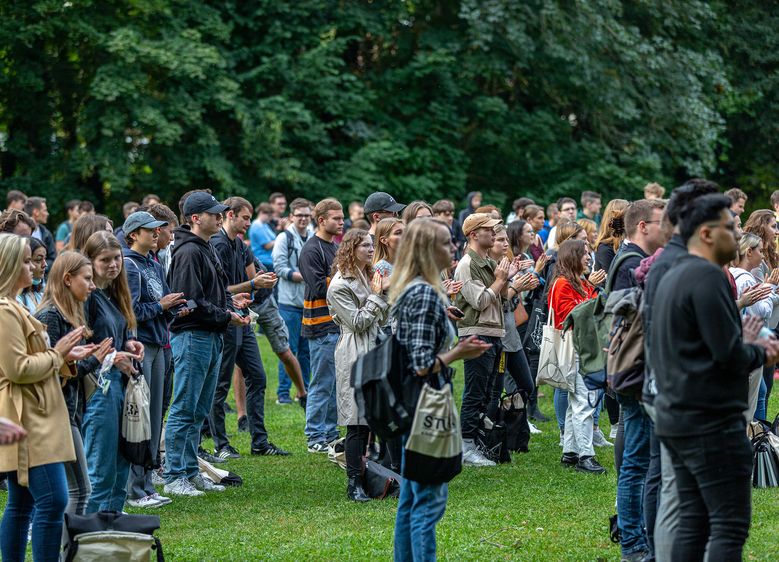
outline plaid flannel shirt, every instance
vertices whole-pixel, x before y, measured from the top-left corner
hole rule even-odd
[[[446,324],[448,320],[444,303],[438,293],[429,284],[422,282],[412,286],[403,293],[395,306],[393,314],[397,321],[397,325],[395,334],[404,350],[409,363],[410,370],[417,371],[428,369],[434,365],[436,354],[443,344],[447,334]]]

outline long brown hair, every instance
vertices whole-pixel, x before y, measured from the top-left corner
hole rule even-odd
[[[38,306],[39,310],[47,306],[55,307],[74,328],[87,325],[84,311],[84,305],[75,298],[64,282],[64,274],[76,275],[84,267],[92,267],[90,260],[80,253],[72,251],[64,251],[56,259],[49,273],[48,280],[42,301]],[[89,338],[91,334],[85,334],[85,338]]]
[[[352,228],[349,230],[343,238],[340,244],[333,263],[332,275],[334,276],[336,272],[340,272],[342,277],[358,277],[358,270],[355,261],[355,253],[357,248],[369,234],[366,230]],[[370,281],[372,267],[371,264],[367,264],[363,270],[366,280]]]
[[[555,241],[558,246],[562,243],[569,239],[574,239],[580,232],[585,231],[583,227],[575,221],[567,219],[558,223],[557,228]]]
[[[389,217],[380,220],[376,227],[375,234],[375,252],[373,260],[373,264],[375,264],[382,260],[390,262],[390,250],[389,246],[381,241],[382,238],[389,237],[398,224],[404,224],[401,219],[394,217]]]
[[[776,224],[776,218],[773,211],[764,209],[755,211],[750,215],[743,229],[746,232],[755,234],[761,238],[763,242],[763,249],[764,257],[768,265],[773,269],[779,266],[779,255],[777,252],[775,238],[769,234],[769,229],[773,230]]]
[[[594,247],[595,251],[600,244],[611,244],[614,251],[617,251],[625,238],[624,214],[629,202],[623,199],[613,199],[608,203],[604,212]]]
[[[115,301],[119,309],[126,320],[130,330],[135,330],[137,326],[136,318],[133,310],[131,294],[129,288],[124,264],[122,259],[120,273],[118,277],[109,284],[107,291],[111,299]],[[118,250],[121,254],[122,248],[117,238],[112,234],[106,231],[98,231],[91,235],[87,241],[84,249],[84,253],[92,263],[103,252],[109,250]]]
[[[83,252],[88,239],[96,232],[107,231],[106,226],[113,223],[106,216],[102,215],[97,215],[87,214],[80,217],[74,224],[69,243],[67,249]]]
[[[562,278],[568,281],[571,286],[580,294],[584,296],[586,293],[582,276],[584,272],[582,261],[587,252],[587,244],[584,240],[569,239],[562,243],[558,248],[557,259],[555,266],[555,272],[550,287],[553,287],[558,278]]]

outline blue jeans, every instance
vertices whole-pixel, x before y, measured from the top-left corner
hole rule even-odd
[[[82,435],[92,493],[86,507],[86,514],[102,511],[122,511],[126,497],[126,489],[130,464],[119,451],[119,443],[125,390],[121,374],[115,367],[103,376],[111,382],[106,393],[97,388],[87,403],[82,422]]]
[[[58,560],[62,535],[63,517],[68,501],[68,490],[63,463],[53,463],[29,468],[29,487],[19,486],[16,472],[8,472],[8,497],[0,528],[0,550],[3,562],[24,562],[28,532],[32,517],[32,554],[35,562],[54,562]]]
[[[444,515],[448,498],[448,483],[430,485],[402,479],[400,486],[400,494],[396,517],[394,536],[394,561],[399,562],[434,562],[436,558],[436,525]],[[402,462],[405,466],[405,447],[403,447]]]
[[[643,504],[644,486],[650,459],[650,419],[636,399],[622,395],[617,395],[618,400],[622,407],[624,434],[624,448],[617,486],[617,500],[618,524],[621,531],[621,546],[624,555],[648,549],[643,522]]]
[[[329,442],[338,438],[335,381],[335,369],[334,356],[339,334],[331,333],[315,338],[309,338],[309,342],[311,358],[312,376],[308,391],[305,433],[309,445],[316,443]]]
[[[171,342],[175,367],[172,401],[168,417],[165,436],[166,450],[165,470],[164,477],[167,483],[182,477],[191,478],[198,474],[197,448],[199,444],[201,425],[211,409],[221,361],[223,344],[223,334],[197,330],[188,330],[173,335]]]
[[[767,420],[767,386],[764,378],[761,378],[759,385],[758,397],[757,404],[754,417],[756,419],[763,420]]]
[[[287,327],[289,334],[289,341],[290,349],[297,358],[300,365],[305,388],[308,389],[310,383],[311,373],[310,363],[309,344],[308,339],[301,336],[302,328],[303,309],[288,305],[279,304],[279,311],[282,318]],[[279,361],[278,368],[278,382],[277,397],[289,397],[291,385],[291,381],[281,361]]]
[[[568,406],[568,392],[558,388],[554,388],[554,407],[555,415],[560,431],[564,431],[566,414]]]

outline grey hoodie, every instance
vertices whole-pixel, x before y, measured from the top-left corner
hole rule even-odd
[[[305,285],[302,281],[298,282],[292,281],[292,274],[299,271],[298,260],[303,245],[308,238],[301,237],[294,225],[290,225],[277,237],[272,251],[273,267],[279,279],[278,288],[278,304],[295,307],[303,309],[304,305],[304,299]]]

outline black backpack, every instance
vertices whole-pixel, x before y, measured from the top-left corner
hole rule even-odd
[[[383,440],[388,440],[406,433],[411,428],[413,407],[409,409],[404,402],[403,378],[405,371],[405,364],[402,347],[395,336],[390,336],[374,348],[358,358],[352,366],[350,383],[355,390],[355,399],[360,415],[366,419],[372,431]]]
[[[511,458],[508,443],[508,435],[506,426],[503,421],[493,421],[485,415],[481,414],[476,436],[476,442],[483,455],[490,460],[497,463],[511,463]]]
[[[164,562],[164,557],[161,542],[153,534],[160,526],[160,516],[127,514],[111,511],[94,513],[83,516],[66,513],[64,517],[69,540],[64,549],[64,558],[66,562],[97,559],[114,560],[118,559],[133,560],[154,560]]]

